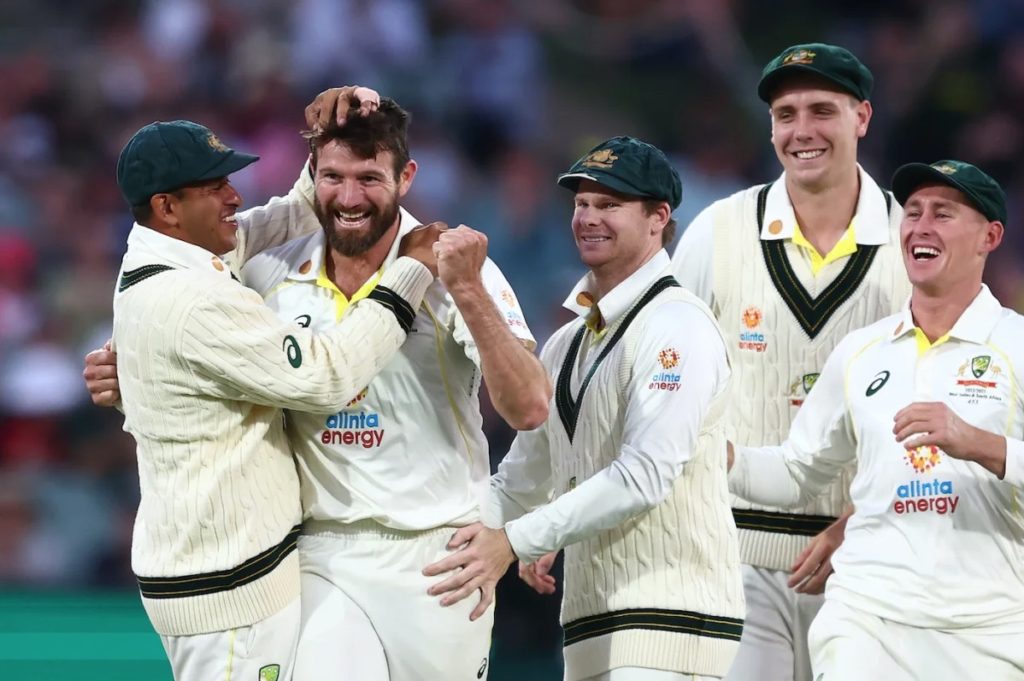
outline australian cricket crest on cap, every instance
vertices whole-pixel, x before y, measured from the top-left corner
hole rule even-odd
[[[217,136],[211,132],[208,135],[206,141],[209,147],[219,152],[226,152],[230,149],[222,142],[221,142]]]
[[[805,49],[798,49],[786,55],[782,61],[782,65],[805,64],[811,64],[816,56],[815,52]]]
[[[946,175],[951,175],[956,172],[956,168],[950,164],[946,163],[939,163],[931,166],[936,170]]]
[[[580,162],[584,167],[606,169],[611,168],[614,163],[619,158],[609,149],[602,149],[591,153]]]

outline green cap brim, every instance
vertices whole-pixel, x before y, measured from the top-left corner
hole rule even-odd
[[[783,81],[790,79],[796,74],[803,74],[810,75],[832,84],[861,101],[861,95],[854,83],[818,69],[812,64],[789,64],[784,67],[778,68],[762,78],[758,85],[758,97],[770,105],[772,94]]]
[[[259,160],[259,156],[255,155],[232,151],[209,169],[202,173],[192,181],[198,182],[227,176],[236,172]]]
[[[900,167],[892,177],[892,191],[898,202],[903,206],[914,191],[922,185],[931,184],[941,184],[955,188],[967,196],[973,207],[990,221],[1005,221],[1005,217],[991,214],[985,207],[987,202],[973,189],[959,182],[951,175],[942,172],[927,164],[921,163],[911,163]]]
[[[638,191],[636,187],[614,176],[595,169],[588,172],[577,172],[565,173],[558,176],[557,184],[572,191],[577,192],[580,180],[589,180],[624,194],[646,198],[656,198],[647,193]]]

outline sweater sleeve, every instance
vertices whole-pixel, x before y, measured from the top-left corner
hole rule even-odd
[[[509,541],[519,558],[529,561],[613,527],[664,502],[695,450],[703,419],[713,398],[725,389],[729,374],[724,343],[711,320],[691,304],[675,303],[660,307],[658,316],[652,316],[637,346],[631,381],[627,388],[627,400],[621,448],[615,459],[606,467],[552,502],[506,525]]]
[[[293,187],[285,196],[272,198],[264,205],[248,209],[238,214],[236,220],[238,227],[238,246],[228,259],[233,270],[238,271],[251,258],[261,252],[317,230],[320,226],[313,209],[314,187],[307,163],[302,169]]]
[[[371,296],[357,303],[334,328],[320,334],[278,319],[257,294],[239,284],[228,284],[217,296],[203,295],[187,314],[180,328],[183,368],[197,377],[201,391],[212,396],[316,413],[329,413],[343,408],[377,373],[394,356],[404,340],[413,315],[433,277],[423,265],[409,258],[399,258],[388,270]]]

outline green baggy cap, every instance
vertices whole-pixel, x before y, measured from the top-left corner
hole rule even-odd
[[[821,43],[810,43],[787,47],[764,67],[758,87],[758,95],[764,101],[770,103],[772,95],[782,81],[796,74],[812,74],[835,84],[861,101],[868,100],[872,91],[874,79],[870,70],[845,48]]]
[[[656,147],[633,137],[619,136],[600,143],[573,164],[569,170],[559,176],[557,182],[561,186],[576,192],[581,180],[587,179],[624,194],[666,201],[674,212],[681,201],[681,180],[664,153]]]
[[[1006,223],[1007,219],[1006,194],[999,184],[991,177],[972,164],[956,160],[943,160],[931,164],[917,163],[904,164],[894,172],[891,185],[895,196],[902,206],[916,189],[925,184],[944,184],[955,188],[964,193],[975,208],[988,220]]]
[[[189,184],[227,176],[258,160],[258,156],[237,152],[223,144],[212,131],[202,125],[186,120],[155,122],[145,126],[133,135],[121,152],[117,165],[117,182],[123,196],[131,206],[144,205],[154,194],[171,191]]]

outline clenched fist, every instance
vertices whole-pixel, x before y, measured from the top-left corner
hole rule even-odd
[[[481,281],[481,271],[487,256],[487,238],[484,234],[464,225],[459,225],[456,229],[448,231],[441,235],[434,247],[437,258],[438,276],[450,291],[462,284]]]

